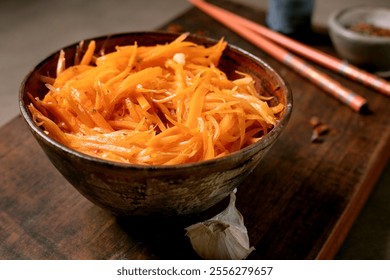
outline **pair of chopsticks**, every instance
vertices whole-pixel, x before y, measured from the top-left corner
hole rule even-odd
[[[328,76],[309,65],[303,60],[285,49],[275,44],[275,42],[294,52],[328,68],[333,70],[365,85],[369,86],[385,95],[390,96],[390,83],[385,80],[346,63],[341,60],[321,52],[287,37],[279,33],[273,31],[261,25],[216,6],[200,0],[188,0],[194,5],[249,41],[260,48],[271,56],[288,66],[323,89],[330,94],[352,109],[357,112],[364,112],[368,111],[367,100],[343,86],[339,83]]]

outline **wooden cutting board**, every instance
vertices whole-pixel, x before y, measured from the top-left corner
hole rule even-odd
[[[162,27],[163,30],[188,31],[216,38],[224,37],[229,42],[257,55],[278,71],[288,82],[294,94],[294,108],[290,122],[286,130],[258,168],[252,173],[239,189],[237,205],[244,217],[251,243],[256,249],[248,259],[326,259],[334,256],[366,200],[389,157],[390,145],[390,99],[371,90],[319,67],[322,71],[368,99],[371,113],[366,115],[357,114],[309,82],[236,35],[197,9],[192,8]],[[225,206],[226,201],[200,216],[177,219],[148,219],[118,218],[92,204],[77,192],[50,163],[28,130],[20,116],[0,128],[0,241],[0,259],[197,259],[185,234],[184,227],[209,217]],[[236,13],[262,23],[264,18],[264,12],[226,1],[211,1]],[[322,137],[322,142],[311,143],[312,128],[309,121],[314,115],[330,127],[330,132]],[[318,36],[306,43],[334,55],[328,36]]]

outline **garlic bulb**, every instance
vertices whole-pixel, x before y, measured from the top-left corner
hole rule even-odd
[[[190,239],[193,248],[198,255],[204,259],[229,259],[236,260],[245,259],[254,249],[253,247],[249,247],[249,239],[247,230],[244,224],[243,217],[235,206],[236,197],[234,191],[230,195],[230,201],[228,207],[223,211],[209,220],[194,224],[186,228],[187,233],[186,234]]]

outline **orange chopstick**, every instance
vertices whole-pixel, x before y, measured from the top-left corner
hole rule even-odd
[[[292,51],[332,70],[372,88],[377,90],[385,95],[390,96],[390,82],[375,75],[365,71],[347,63],[346,62],[301,43],[277,32],[275,32],[261,25],[223,9],[200,0],[193,0],[192,3],[197,6],[198,2],[207,9],[218,11],[225,14],[226,17],[231,17],[238,24],[242,25]]]
[[[307,64],[301,59],[289,52],[266,39],[251,29],[250,29],[243,25],[241,21],[237,21],[237,16],[222,9],[201,0],[190,0],[190,2],[228,27],[272,56],[276,59],[290,67],[306,78],[310,80],[355,111],[360,112],[367,110],[367,100],[353,92],[347,89],[340,84],[329,77]]]

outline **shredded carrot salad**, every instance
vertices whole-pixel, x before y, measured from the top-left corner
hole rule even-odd
[[[46,133],[59,142],[73,149],[99,158],[128,163],[154,165],[170,165],[202,161],[227,155],[257,141],[276,125],[279,113],[284,109],[283,103],[271,108],[267,103],[267,97],[262,98],[256,91],[252,77],[242,72],[237,80],[229,80],[224,72],[217,68],[222,53],[227,43],[222,39],[213,46],[208,47],[185,41],[187,34],[183,34],[170,43],[153,46],[144,46],[132,45],[116,47],[116,51],[98,57],[94,55],[96,46],[94,41],[90,41],[82,58],[73,66],[66,68],[64,51],[60,52],[56,78],[43,77],[48,91],[43,99],[35,98],[30,94],[31,102],[29,109],[36,124],[43,127]]]

